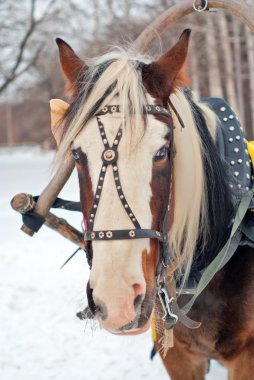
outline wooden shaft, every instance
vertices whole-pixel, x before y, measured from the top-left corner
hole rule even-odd
[[[58,195],[69,178],[73,170],[74,166],[74,159],[70,156],[67,157],[62,166],[58,171],[53,177],[49,183],[42,192],[37,202],[34,206],[34,211],[44,218],[46,218],[51,207]],[[33,236],[34,232],[28,227],[23,225],[21,229],[30,236]]]
[[[142,53],[146,52],[154,40],[161,36],[163,32],[174,25],[178,21],[184,17],[195,12],[193,8],[193,0],[181,0],[175,5],[171,7],[159,16],[149,25],[145,29],[134,42],[133,45],[138,52]],[[219,8],[224,9],[237,16],[249,27],[252,32],[254,32],[254,9],[245,4],[243,0],[209,0],[207,5],[211,8]]]
[[[70,225],[68,223],[65,219],[58,217],[50,212],[49,211],[45,217],[45,225],[50,228],[57,232],[84,250],[85,245],[84,242],[84,235],[79,231]],[[14,210],[22,214],[32,210],[35,211],[37,203],[33,199],[32,195],[24,193],[22,193],[14,196],[11,202],[11,205]],[[21,226],[21,230],[29,235],[29,236],[33,236],[34,232],[30,228],[25,225]],[[32,231],[32,235],[31,234],[30,230]]]

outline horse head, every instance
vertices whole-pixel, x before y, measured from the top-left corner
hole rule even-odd
[[[58,38],[61,66],[67,82],[67,86],[72,101],[63,121],[63,131],[58,154],[59,163],[71,151],[75,161],[79,177],[81,206],[84,218],[86,247],[91,270],[87,291],[89,306],[96,318],[100,320],[102,327],[114,333],[131,332],[143,332],[150,326],[151,316],[155,301],[158,267],[162,265],[164,250],[168,243],[168,233],[173,225],[173,218],[178,219],[178,229],[172,232],[172,238],[169,245],[182,254],[175,254],[174,261],[184,261],[184,252],[190,248],[190,241],[196,238],[183,237],[187,216],[174,212],[177,191],[180,197],[184,182],[174,183],[172,170],[174,155],[173,129],[177,129],[181,132],[179,113],[169,100],[185,80],[183,70],[187,54],[190,30],[185,30],[177,43],[157,60],[152,62],[143,57],[138,57],[120,50],[108,54],[87,64],[79,58],[68,44]],[[201,202],[199,193],[199,200],[192,199],[196,219],[193,224],[199,225]],[[202,182],[197,174],[191,178],[186,174],[190,189],[197,187],[192,181],[199,182],[199,192],[202,192]]]

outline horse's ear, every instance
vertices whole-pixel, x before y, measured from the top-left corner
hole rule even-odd
[[[54,137],[58,147],[60,143],[62,138],[63,132],[63,127],[61,124],[61,122],[65,114],[69,107],[68,103],[60,99],[51,99],[50,101],[51,121],[51,130]]]
[[[75,97],[77,94],[79,86],[78,83],[78,79],[82,70],[86,68],[85,62],[77,56],[73,49],[63,40],[59,38],[56,38],[56,42],[58,46],[59,50],[59,56],[62,70],[67,81],[66,92],[70,92],[71,97]]]
[[[191,29],[185,29],[181,35],[178,41],[169,51],[164,54],[156,61],[147,66],[147,72],[144,73],[144,78],[146,83],[148,80],[148,89],[153,95],[158,96],[162,98],[168,97],[176,88],[180,82],[188,83],[188,80],[185,76],[184,72],[184,68],[187,56],[188,49],[189,39],[191,33]]]

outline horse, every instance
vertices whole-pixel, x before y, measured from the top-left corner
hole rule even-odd
[[[171,380],[200,380],[205,378],[211,358],[218,360],[227,368],[230,380],[244,380],[253,378],[254,368],[253,354],[254,350],[254,251],[251,245],[238,245],[232,257],[214,275],[210,282],[196,299],[187,317],[202,323],[198,328],[190,329],[178,321],[174,326],[174,346],[162,354],[162,340],[166,321],[162,317],[167,307],[166,296],[176,297],[180,308],[190,300],[191,295],[184,291],[193,273],[202,272],[214,259],[229,237],[240,200],[250,190],[251,182],[244,187],[237,182],[242,159],[238,157],[239,149],[234,147],[235,160],[231,161],[234,173],[217,150],[218,131],[221,127],[216,113],[207,102],[199,98],[191,91],[185,68],[191,31],[187,28],[173,47],[156,59],[138,54],[129,49],[118,48],[96,59],[83,61],[65,41],[57,39],[61,66],[66,82],[66,89],[71,102],[54,134],[59,144],[56,163],[59,168],[71,153],[74,159],[79,178],[81,207],[84,219],[86,252],[91,271],[87,287],[87,297],[90,310],[102,327],[111,333],[121,335],[131,335],[143,333],[151,327],[153,312],[156,319],[156,346]],[[162,282],[165,287],[158,298],[158,288],[162,289]],[[219,112],[226,112],[223,105]],[[246,167],[250,166],[248,158]]]

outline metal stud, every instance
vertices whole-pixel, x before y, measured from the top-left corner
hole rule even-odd
[[[91,214],[91,218],[94,218],[94,214]]]
[[[224,122],[228,121],[228,119],[229,118],[225,117],[223,119]]]
[[[96,210],[97,206],[95,203],[93,207],[94,208],[95,208]]]
[[[91,219],[88,221],[93,222],[93,220]]]
[[[115,171],[117,171],[117,166],[114,166],[113,169]]]
[[[106,171],[106,167],[102,167],[102,171],[105,172]]]
[[[102,111],[105,112],[109,111],[108,110],[108,107],[106,106],[104,107],[103,107]]]
[[[124,196],[122,195],[120,195],[120,199],[124,199]]]
[[[115,177],[115,180],[118,181],[120,179],[117,177]]]
[[[226,110],[226,106],[225,108],[224,106],[220,108],[220,111],[224,112]]]
[[[249,189],[248,185],[246,188],[247,192]]]
[[[135,233],[132,229],[130,232],[129,230],[129,236],[133,238],[134,236],[135,238]]]
[[[128,215],[131,217],[134,215],[131,213]]]
[[[250,163],[247,161],[246,163],[247,167],[250,167]]]
[[[250,179],[250,175],[248,174],[246,174],[246,178],[249,179]]]
[[[136,219],[134,218],[132,218],[132,221],[136,221]]]
[[[160,232],[156,231],[156,235],[159,236],[161,235]]]
[[[230,120],[234,119],[234,115],[232,113],[230,116],[229,114],[229,119],[232,119]]]
[[[235,161],[231,160],[233,161],[230,161],[230,163],[232,166],[235,165]]]
[[[239,176],[240,173],[237,171],[235,171],[234,174],[236,177]]]
[[[231,144],[233,142],[233,138],[229,138],[228,140]]]
[[[107,231],[106,234],[107,239],[108,238],[112,238],[113,234],[111,231]]]
[[[120,190],[121,188],[121,186],[117,186],[117,189]]]
[[[114,145],[117,145],[118,144],[118,140],[115,140],[114,143]]]
[[[229,188],[233,188],[233,185],[232,184],[228,185],[231,187]]]
[[[239,148],[234,148],[234,152],[237,153],[239,152]]]
[[[238,159],[238,164],[242,164],[242,159]]]
[[[100,181],[103,181],[103,177],[100,177]]]
[[[240,184],[238,184],[238,188],[241,188],[243,186]]]
[[[107,139],[103,139],[103,143],[106,144],[107,143]]]
[[[100,196],[98,195],[96,195],[97,200]]]
[[[240,140],[241,138],[238,134],[236,137],[236,140]]]
[[[124,207],[127,208],[128,208],[128,204],[125,204]]]
[[[99,238],[101,238],[101,240],[104,236],[104,234],[101,230],[101,232],[99,232]]]
[[[102,186],[98,186],[98,189],[102,189]]]
[[[249,153],[247,149],[245,149],[245,152],[248,156]]]
[[[116,106],[112,106],[111,109],[112,112],[116,112],[117,111],[117,107]]]
[[[235,127],[234,126],[230,126],[229,129],[230,131],[234,131],[235,129]]]
[[[95,237],[95,233],[93,231],[91,234],[91,239],[94,239]]]

